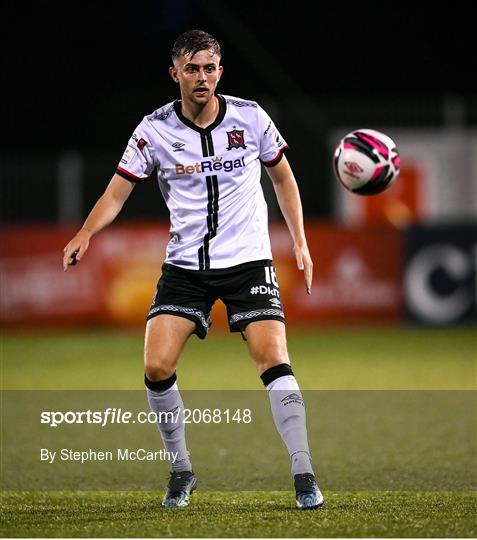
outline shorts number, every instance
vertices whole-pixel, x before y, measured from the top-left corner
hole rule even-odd
[[[270,266],[271,267],[267,266],[265,268],[265,280],[267,284],[272,284],[276,287],[278,288],[279,287],[277,279],[276,274],[275,268]]]

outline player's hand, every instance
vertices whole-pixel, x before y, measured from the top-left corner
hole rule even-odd
[[[304,275],[305,283],[307,294],[311,294],[312,281],[313,277],[313,264],[307,245],[295,245],[294,248],[297,264],[298,269],[304,271]]]
[[[81,229],[75,236],[67,245],[63,250],[64,254],[63,259],[63,269],[66,273],[68,266],[73,266],[77,264],[82,258],[84,254],[88,248],[91,235],[86,229]]]

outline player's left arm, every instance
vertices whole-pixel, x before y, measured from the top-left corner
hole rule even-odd
[[[267,172],[273,184],[274,188],[281,211],[284,217],[293,240],[294,245],[293,249],[295,254],[298,268],[304,271],[305,282],[307,293],[311,295],[311,291],[313,272],[313,263],[308,248],[304,229],[303,212],[298,186],[286,156],[283,155],[278,164],[272,167],[266,167]]]

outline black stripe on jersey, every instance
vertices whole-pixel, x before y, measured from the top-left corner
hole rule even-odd
[[[215,154],[214,146],[211,132],[207,132],[205,136],[208,144],[209,154],[209,156],[214,156]]]
[[[200,135],[202,148],[203,157],[207,157],[209,156],[208,149],[207,140],[204,134],[202,134]]]
[[[208,201],[207,204],[207,232],[204,236],[203,241],[203,245],[198,249],[199,270],[210,270],[210,261],[209,246],[210,240],[216,236],[218,225],[219,194],[218,185],[218,180],[216,175],[206,176],[207,192]],[[188,125],[200,133],[201,144],[203,157],[211,157],[215,155],[214,144],[210,127],[205,129],[195,127],[182,116],[180,108],[176,107],[176,111],[181,119]],[[218,124],[222,120],[225,113],[224,99],[219,96],[219,102],[221,105],[221,110],[215,123]]]
[[[219,200],[219,196],[218,179],[216,175],[214,175],[213,177],[212,175],[212,180],[215,196],[215,198],[213,204],[213,220],[214,236],[215,236],[217,228],[218,228],[218,220]]]
[[[201,133],[200,135],[201,139],[201,143],[202,147],[203,157],[210,157],[215,155],[215,153],[213,141],[211,133]]]
[[[198,249],[199,265],[199,270],[209,270],[210,266],[209,243],[212,238],[216,236],[218,225],[218,212],[219,208],[218,201],[219,197],[218,186],[218,180],[216,175],[206,177],[208,200],[207,209],[208,213],[207,218],[207,223],[208,231],[204,236],[203,245]]]

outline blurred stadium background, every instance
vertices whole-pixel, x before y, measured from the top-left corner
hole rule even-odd
[[[476,322],[477,96],[459,63],[466,50],[466,37],[461,21],[446,13],[447,40],[433,34],[426,9],[396,10],[390,18],[362,6],[348,6],[345,12],[330,3],[320,4],[317,17],[308,17],[304,5],[285,12],[265,5],[227,2],[143,1],[140,8],[113,9],[97,4],[50,4],[51,16],[37,5],[26,18],[12,12],[6,69],[11,70],[10,91],[0,156],[1,176],[1,276],[0,319],[3,327],[70,326],[142,327],[161,264],[167,239],[167,210],[153,180],[136,188],[116,224],[95,238],[84,263],[65,275],[60,268],[61,250],[105,188],[133,129],[144,115],[177,96],[177,88],[168,77],[169,53],[174,38],[186,28],[201,26],[217,36],[223,46],[225,72],[219,91],[259,101],[271,113],[290,145],[289,157],[300,185],[310,245],[317,264],[313,295],[307,298],[293,260],[290,242],[266,175],[262,181],[269,203],[273,246],[290,328],[297,326],[319,327],[325,324],[426,324],[442,326]],[[396,141],[402,157],[401,177],[389,191],[377,197],[361,198],[345,193],[333,177],[331,158],[334,145],[346,132],[363,126],[382,130]],[[225,327],[224,310],[216,308],[214,328]],[[385,30],[386,39],[377,39],[376,29]]]
[[[82,264],[63,274],[62,248],[79,227],[111,177],[129,137],[141,118],[179,95],[168,74],[170,48],[177,35],[190,27],[204,28],[222,42],[224,73],[219,92],[259,101],[272,116],[291,147],[288,156],[300,185],[310,247],[316,263],[313,294],[308,298],[293,259],[290,240],[265,172],[262,183],[269,203],[272,243],[288,322],[289,348],[303,390],[476,390],[477,145],[477,90],[468,76],[472,32],[458,10],[429,10],[425,4],[382,6],[320,2],[311,14],[309,4],[298,2],[286,5],[254,2],[145,0],[139,3],[50,2],[15,11],[13,3],[7,4],[3,69],[7,75],[0,153],[0,278],[1,372],[3,389],[142,389],[143,324],[158,277],[168,236],[168,215],[154,178],[135,189],[117,221],[94,239]],[[289,495],[263,519],[266,495],[242,494],[231,500],[218,495],[217,517],[211,516],[207,495],[198,494],[197,517],[170,517],[157,512],[156,494],[132,494],[135,504],[125,508],[124,497],[105,492],[97,497],[110,501],[99,518],[97,500],[92,495],[7,493],[6,535],[79,536],[147,534],[289,536],[409,535],[465,536],[475,534],[475,499],[469,494],[475,483],[475,409],[466,393],[452,395],[461,408],[448,408],[445,393],[435,393],[435,404],[424,417],[417,392],[402,410],[384,395],[383,415],[386,429],[403,441],[419,416],[436,435],[430,443],[425,429],[414,429],[417,452],[402,453],[393,438],[364,441],[362,458],[348,465],[356,435],[367,438],[358,421],[348,434],[348,402],[337,393],[335,406],[308,416],[317,435],[312,441],[325,460],[321,473],[331,510],[324,517],[288,513]],[[347,194],[333,177],[331,159],[334,146],[347,131],[366,127],[384,131],[396,141],[402,160],[401,176],[389,191],[370,199]],[[179,369],[182,389],[261,389],[240,337],[227,335],[224,308],[214,307],[212,335],[204,342],[190,340]],[[408,489],[416,475],[416,488],[448,490],[447,495],[403,492],[388,501],[380,495],[333,492],[338,473],[379,476],[378,489]],[[21,406],[1,410],[11,430],[2,450],[13,459],[35,460]],[[362,406],[354,411],[370,427],[379,408]],[[228,502],[253,511],[237,523]],[[439,457],[428,484],[430,466],[420,469],[430,453]],[[14,467],[1,478],[4,489],[17,489],[8,481],[19,469]],[[341,446],[336,442],[337,422],[350,440]],[[29,467],[21,467],[22,490],[30,486]],[[65,508],[71,504],[72,519],[64,519]],[[409,479],[392,486],[392,477]]]

